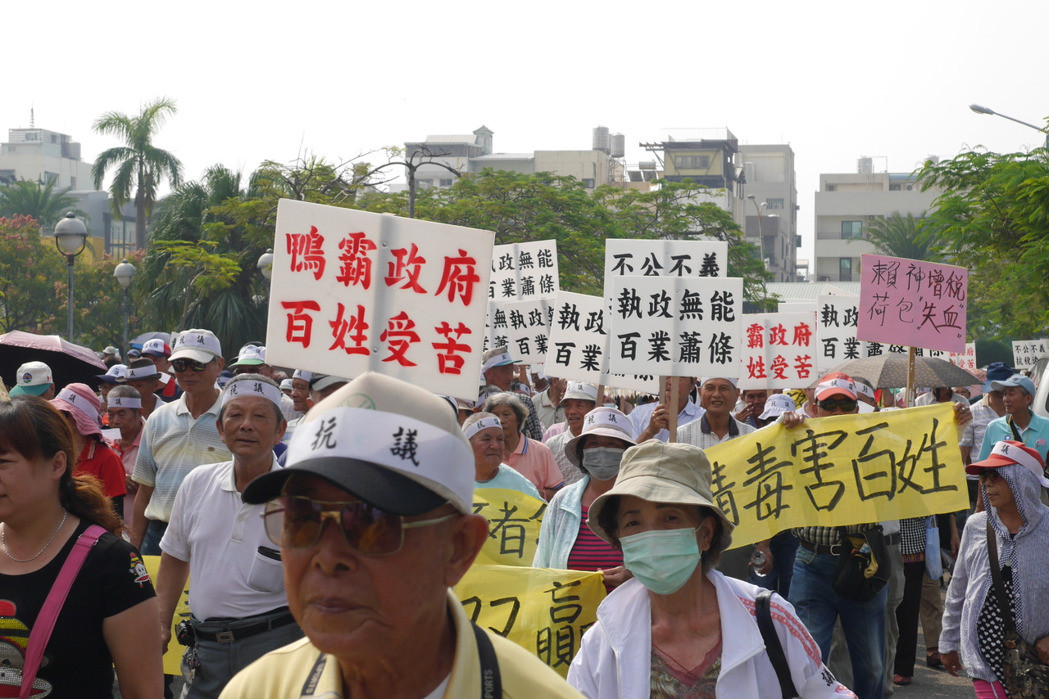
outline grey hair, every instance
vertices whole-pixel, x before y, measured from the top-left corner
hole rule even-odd
[[[488,397],[485,401],[482,407],[482,411],[491,413],[496,406],[508,406],[514,413],[517,419],[519,432],[523,432],[525,428],[525,423],[529,414],[528,410],[519,397],[512,393],[506,392],[502,392]]]
[[[141,399],[141,395],[139,391],[130,385],[120,384],[111,389],[109,393],[109,396],[115,397]]]

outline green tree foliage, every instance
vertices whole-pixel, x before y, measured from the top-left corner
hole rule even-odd
[[[123,328],[123,289],[114,275],[115,268],[122,260],[107,255],[97,260],[84,257],[77,258],[74,267],[74,341],[98,350],[108,345],[121,347]],[[143,307],[140,287],[143,252],[136,252],[128,256],[128,261],[136,266],[138,273],[129,290],[129,340],[142,331],[142,313]],[[59,303],[58,317],[61,321],[60,335],[65,333],[67,290],[64,275],[58,285]]]
[[[936,210],[928,217],[925,226],[936,230],[942,241],[942,253],[948,261],[969,268],[969,333],[974,337],[1019,339],[1044,336],[1049,325],[1049,286],[1044,282],[1049,275],[1049,150],[1040,149],[1027,153],[998,154],[981,151],[967,152],[939,163],[927,162],[918,174],[924,188],[936,187],[944,190],[935,202]]]
[[[64,294],[66,276],[63,259],[54,247],[53,240],[41,236],[39,223],[32,217],[20,215],[8,218],[0,218],[0,331],[20,330],[28,332],[51,333],[57,328],[56,315],[59,311],[57,286],[60,282]]]
[[[866,238],[872,243],[879,254],[902,258],[935,262],[941,260],[940,247],[942,243],[935,228],[924,227],[925,216],[916,217],[912,214],[902,216],[899,212],[895,212],[888,217],[877,217],[869,225],[866,232]]]
[[[178,186],[182,178],[182,164],[173,154],[154,145],[153,138],[168,116],[177,112],[175,101],[165,98],[160,98],[144,106],[139,114],[131,116],[118,112],[109,112],[101,116],[92,126],[99,134],[116,136],[123,141],[122,145],[105,150],[97,158],[92,170],[95,188],[99,188],[108,171],[113,170],[115,174],[109,190],[113,214],[119,218],[121,208],[133,198],[136,209],[136,246],[141,249],[146,247],[145,233],[146,224],[151,215],[161,180],[167,178],[172,186]]]
[[[729,274],[746,278],[746,299],[760,302],[764,297],[764,271],[754,246],[748,244],[730,215],[711,202],[694,203],[706,190],[691,183],[662,183],[656,191],[643,192],[607,186],[590,195],[578,179],[542,173],[531,175],[489,170],[464,176],[447,189],[427,189],[417,194],[416,216],[422,219],[495,231],[497,244],[557,239],[560,261],[561,289],[588,294],[602,294],[604,263],[604,241],[610,238],[633,239],[687,239],[706,236],[729,242]],[[361,198],[360,207],[372,211],[408,215],[406,194],[367,193]]]
[[[55,225],[68,211],[72,211],[82,218],[87,218],[86,214],[77,208],[77,199],[69,194],[70,188],[57,190],[53,179],[44,184],[24,179],[0,188],[0,217],[29,216],[40,222],[40,226],[43,231],[53,231]]]

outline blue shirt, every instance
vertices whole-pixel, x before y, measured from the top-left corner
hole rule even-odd
[[[1038,451],[1044,462],[1049,454],[1049,419],[1037,415],[1032,412],[1029,424],[1025,429],[1018,429],[1025,445]],[[985,432],[978,459],[973,461],[982,461],[988,458],[995,443],[1004,440],[1016,440],[1010,426],[1012,416],[1006,415],[990,422]]]

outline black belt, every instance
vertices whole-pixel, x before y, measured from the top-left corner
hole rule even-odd
[[[838,555],[841,551],[841,546],[838,544],[831,545],[815,544],[799,538],[799,545],[804,548],[817,554]],[[884,542],[888,546],[901,544],[901,534],[898,532],[883,536]]]
[[[232,643],[272,630],[294,623],[294,618],[286,608],[281,612],[240,619],[222,620],[210,620],[206,622],[194,623],[194,629],[197,639],[221,643]],[[221,624],[225,627],[219,631],[209,631],[202,629],[200,625],[210,625]]]

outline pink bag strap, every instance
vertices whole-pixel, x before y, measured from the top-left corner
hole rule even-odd
[[[80,536],[63,565],[58,576],[49,593],[33,626],[27,645],[25,662],[23,668],[19,699],[27,699],[30,695],[44,652],[56,622],[73,583],[83,565],[90,550],[106,530],[99,525],[90,525]]]

